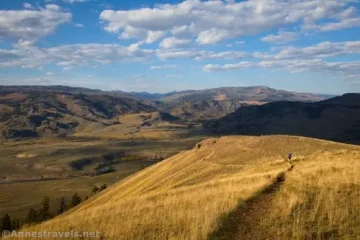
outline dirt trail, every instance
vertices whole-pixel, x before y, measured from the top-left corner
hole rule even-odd
[[[279,175],[275,181],[265,189],[258,194],[254,198],[250,199],[240,206],[224,220],[221,228],[210,236],[209,239],[214,240],[226,240],[230,239],[241,240],[269,240],[276,239],[272,233],[262,226],[261,227],[261,222],[264,216],[268,215],[271,210],[271,206],[272,202],[276,195],[280,187],[284,183],[286,176],[286,174],[291,171],[294,167],[292,164],[289,169],[285,172]]]

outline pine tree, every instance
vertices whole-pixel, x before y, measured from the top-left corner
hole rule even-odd
[[[92,190],[92,191],[94,194],[98,192],[99,190],[100,189],[96,186],[94,186]]]
[[[59,215],[65,212],[66,210],[66,204],[65,199],[63,196],[60,201],[60,203],[59,207],[57,211],[58,216]]]
[[[102,184],[100,187],[100,191],[104,190],[108,187],[107,186],[106,184]]]
[[[29,211],[28,215],[26,219],[26,222],[30,224],[35,223],[39,220],[38,219],[37,213],[35,209],[31,208]]]
[[[50,202],[49,197],[45,196],[42,202],[42,207],[39,212],[40,214],[39,219],[40,217],[40,221],[45,221],[51,218],[50,209]]]
[[[72,196],[71,207],[74,207],[81,203],[81,199],[77,193],[76,193]]]
[[[11,231],[12,230],[13,230],[10,216],[7,214],[5,214],[2,219],[1,221],[0,230],[1,232],[5,230]]]
[[[15,218],[13,218],[12,221],[11,225],[12,223],[12,229],[15,230],[20,229],[21,225],[22,225],[20,221],[21,220],[19,220]]]

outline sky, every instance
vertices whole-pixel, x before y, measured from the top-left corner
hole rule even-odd
[[[237,87],[262,85],[291,91],[336,94],[351,92],[360,92],[360,0],[222,0],[201,1],[197,0],[176,1],[163,0],[0,0],[0,85],[60,85],[77,86],[107,90],[163,92],[231,86]]]

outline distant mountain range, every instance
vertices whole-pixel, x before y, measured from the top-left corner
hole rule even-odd
[[[76,88],[64,86],[0,86],[0,138],[12,138],[54,136],[65,136],[81,131],[90,131],[119,123],[118,117],[122,115],[146,112],[161,112],[160,116],[168,116],[160,121],[166,121],[170,119],[180,124],[190,124],[205,123],[206,127],[212,131],[228,133],[233,131],[252,132],[239,128],[236,124],[238,114],[245,112],[246,117],[241,115],[243,119],[251,118],[253,109],[266,109],[281,106],[294,106],[295,110],[299,106],[318,106],[310,103],[326,99],[331,96],[305,93],[300,93],[277,90],[263,86],[253,87],[233,87],[202,90],[193,90],[160,94],[114,91],[106,91],[83,88]],[[229,127],[222,126],[229,121]],[[255,118],[250,121],[260,121]],[[221,120],[213,122],[216,118]]]
[[[301,93],[278,90],[263,86],[257,86],[253,87],[229,87],[201,90],[192,90],[162,94],[136,93],[129,93],[142,99],[150,100],[154,101],[147,103],[153,106],[180,118],[192,121],[202,121],[222,117],[233,112],[240,107],[254,105],[262,105],[270,102],[283,101],[289,101],[312,102],[319,101],[333,97],[332,95],[317,94]]]

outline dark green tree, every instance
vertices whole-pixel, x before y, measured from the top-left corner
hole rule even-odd
[[[108,187],[107,186],[106,184],[102,184],[100,187],[100,191],[104,190]]]
[[[39,220],[38,219],[37,213],[35,209],[31,208],[29,211],[28,215],[26,219],[26,222],[30,224],[35,223]]]
[[[45,196],[42,202],[42,207],[39,212],[39,220],[41,221],[45,221],[51,218],[50,209],[50,201],[49,197]]]
[[[10,216],[7,214],[5,214],[2,219],[1,222],[0,228],[0,232],[5,231],[3,230],[7,230],[9,231],[13,230]]]
[[[12,221],[12,229],[15,230],[20,229],[22,224],[21,221],[15,218],[13,218]]]
[[[81,203],[81,199],[77,193],[75,193],[72,197],[71,203],[71,207],[74,207]]]
[[[66,210],[66,202],[64,197],[62,197],[60,201],[59,207],[57,211],[58,216],[59,215],[65,212]]]
[[[96,186],[94,186],[92,190],[92,191],[95,195],[99,190],[100,189]]]

